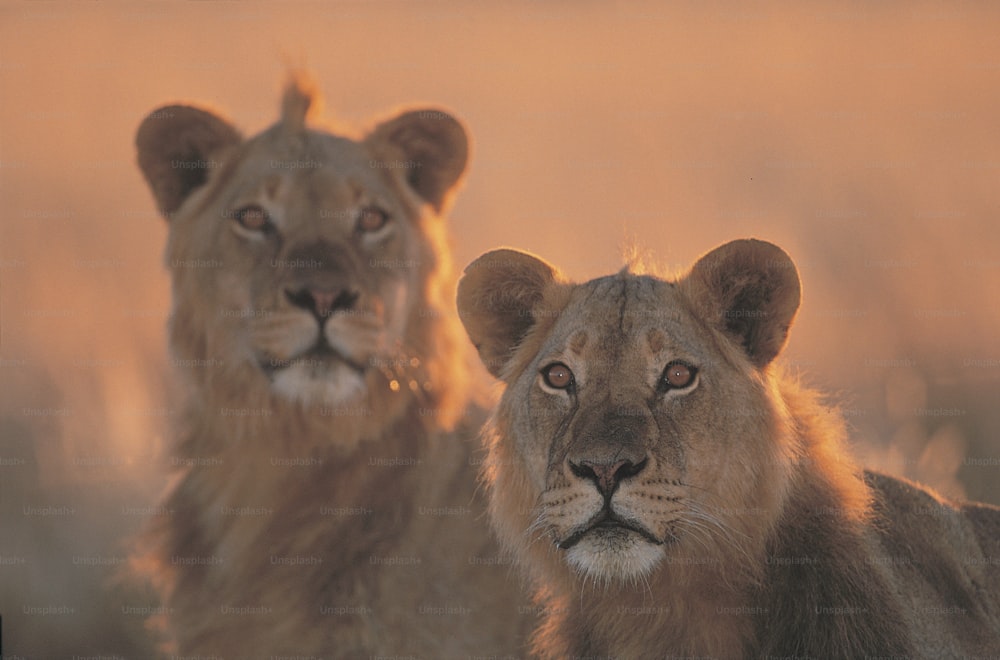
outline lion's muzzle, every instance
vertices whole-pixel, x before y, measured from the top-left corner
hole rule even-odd
[[[582,415],[579,422],[571,432],[575,432],[565,459],[570,472],[578,478],[591,481],[608,502],[622,481],[636,476],[641,473],[648,463],[647,449],[652,441],[652,419],[650,415],[625,415],[615,411],[594,410]]]
[[[288,302],[313,314],[320,323],[335,311],[353,309],[359,298],[359,273],[361,269],[350,249],[340,243],[321,239],[299,244],[290,249],[283,258],[274,260],[273,266],[279,271],[281,286]]]
[[[294,305],[308,311],[314,315],[321,326],[334,312],[353,309],[360,295],[352,290],[338,289],[316,288],[307,286],[299,289],[285,289],[285,295],[288,301]]]

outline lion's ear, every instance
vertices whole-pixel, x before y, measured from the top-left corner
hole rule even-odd
[[[695,304],[707,318],[739,342],[753,364],[760,368],[770,363],[782,349],[800,302],[800,282],[794,262],[782,249],[768,242],[750,239],[729,242],[704,255],[694,266],[686,281]]]
[[[433,108],[406,112],[378,125],[366,139],[366,143],[385,168],[402,170],[408,185],[440,214],[448,208],[451,192],[457,185],[466,167],[469,149],[467,133],[462,124],[448,113]]]
[[[520,343],[535,323],[535,312],[547,289],[557,281],[557,271],[541,259],[517,250],[499,249],[480,256],[467,267],[458,285],[457,305],[460,318],[471,340],[488,370],[499,378]]]
[[[189,106],[173,105],[160,108],[148,115],[137,130],[136,139],[139,166],[156,200],[160,212],[167,218],[178,209],[191,193],[207,181],[210,169],[217,166],[211,159],[222,150],[242,141],[240,134],[231,124],[212,113]]]

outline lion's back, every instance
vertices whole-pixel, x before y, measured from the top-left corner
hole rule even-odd
[[[883,572],[900,605],[900,611],[919,649],[930,657],[995,652],[996,637],[1000,628],[1000,508],[978,503],[952,503],[915,484],[879,473],[867,472],[866,479],[873,492],[873,520],[875,549],[868,560]]]

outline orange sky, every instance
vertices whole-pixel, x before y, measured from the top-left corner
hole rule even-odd
[[[1000,421],[996,413],[1000,272],[997,184],[1000,173],[1000,51],[995,38],[1000,11],[968,5],[816,5],[797,9],[751,4],[737,10],[691,3],[624,8],[528,3],[483,6],[447,2],[276,6],[269,4],[0,4],[0,132],[2,363],[0,374],[12,408],[45,407],[50,396],[89,397],[87,418],[61,419],[72,426],[111,421],[113,443],[143,454],[139,418],[155,429],[162,396],[163,326],[169,295],[160,257],[166,230],[133,163],[132,135],[140,118],[163,102],[189,99],[221,109],[249,133],[272,122],[288,64],[310,66],[326,94],[326,118],[358,127],[402,105],[426,103],[447,107],[465,120],[474,137],[473,163],[451,218],[458,264],[500,244],[540,253],[576,278],[588,278],[619,268],[624,247],[635,244],[668,267],[681,268],[722,240],[752,235],[776,241],[797,258],[806,296],[786,358],[816,382],[848,397],[865,436],[881,442],[899,420],[887,419],[886,383],[923,382],[914,391],[921,408],[970,395],[959,430],[981,451],[995,447]],[[130,393],[131,416],[119,407],[121,391]],[[916,366],[889,371],[879,365],[895,360]],[[946,420],[918,419],[931,432]]]

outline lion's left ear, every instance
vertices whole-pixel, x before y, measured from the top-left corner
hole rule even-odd
[[[462,124],[449,114],[435,109],[426,109],[406,112],[377,126],[364,141],[386,169],[398,169],[402,171],[408,184],[440,214],[448,207],[451,192],[457,185],[466,167],[469,148],[467,134]]]
[[[752,239],[731,241],[708,253],[697,262],[683,284],[687,288],[694,303],[711,322],[738,341],[754,365],[761,368],[770,363],[782,349],[800,302],[800,282],[794,262],[782,249],[768,242]]]

